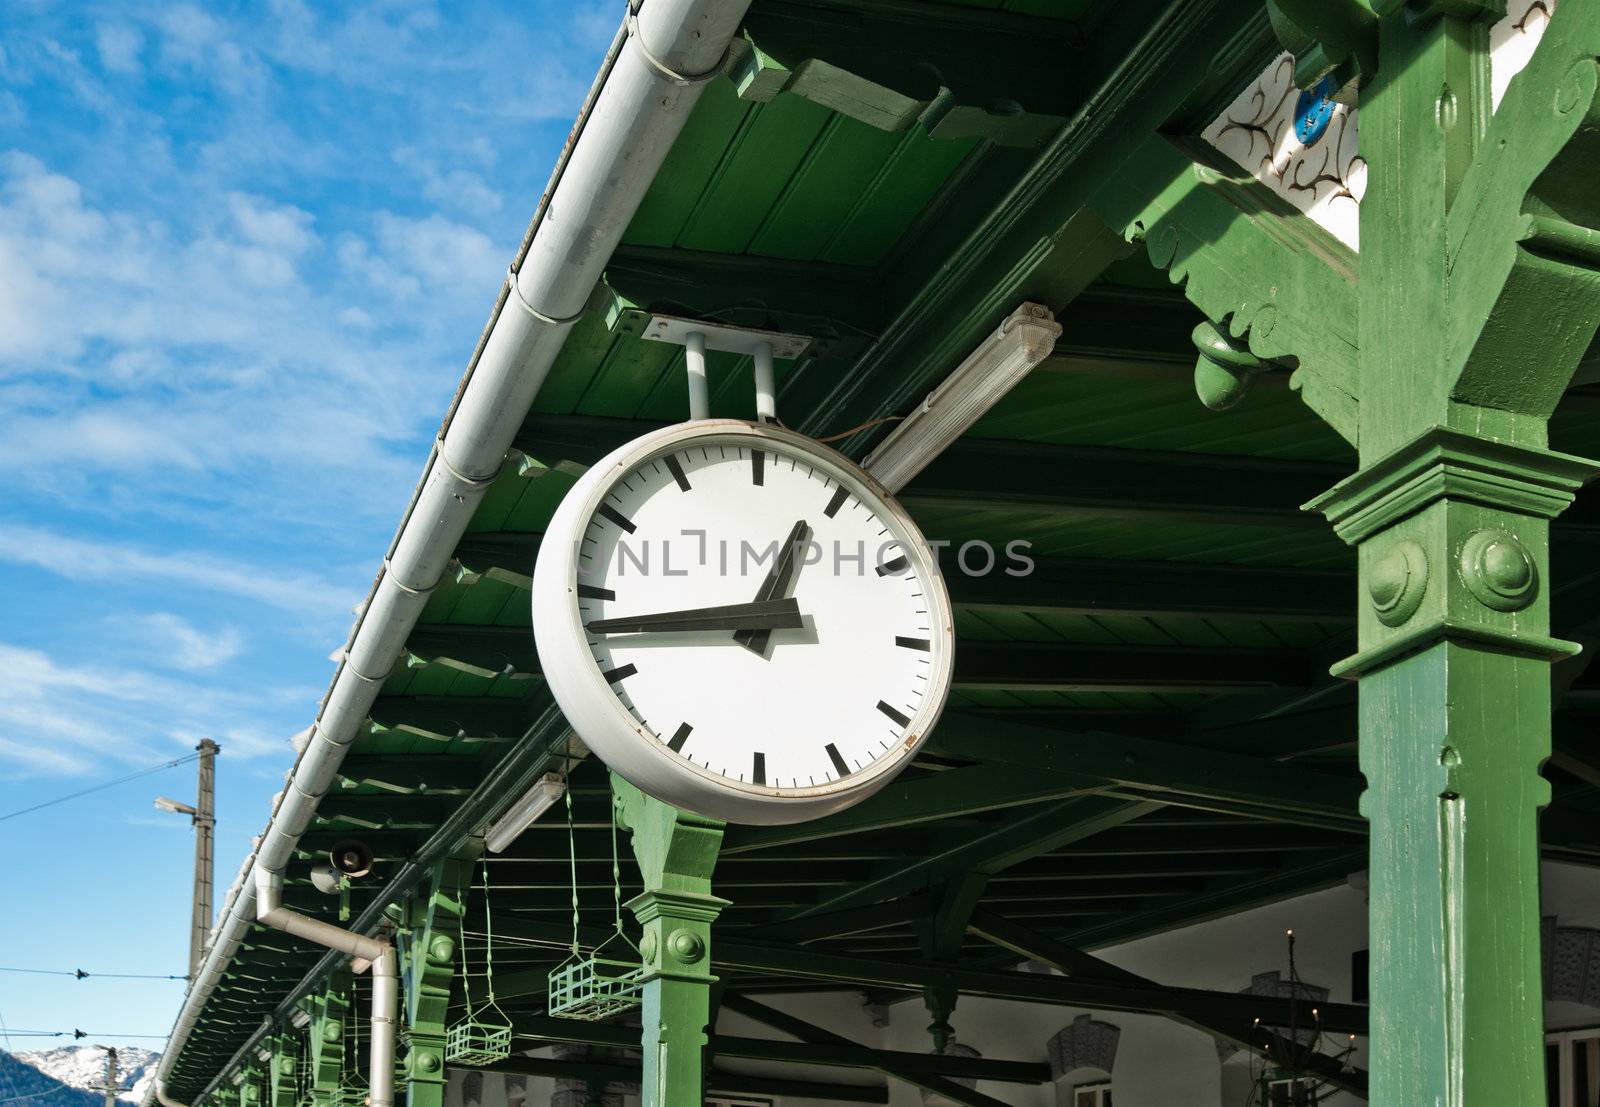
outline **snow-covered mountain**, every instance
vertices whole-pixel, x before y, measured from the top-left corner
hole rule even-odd
[[[15,1057],[46,1075],[70,1087],[103,1094],[105,1085],[106,1055],[103,1048],[84,1044],[16,1053]],[[140,1101],[154,1076],[160,1054],[140,1047],[118,1046],[118,1099],[133,1102]]]

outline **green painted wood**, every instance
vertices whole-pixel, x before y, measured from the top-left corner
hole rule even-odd
[[[298,1035],[283,1033],[272,1036],[266,1075],[266,1107],[295,1107],[299,1095],[298,1078],[300,1047]]]
[[[807,1043],[849,1047],[855,1045],[847,1039],[747,996],[727,995],[722,1002],[725,1008]],[[1002,1102],[939,1075],[926,1071],[927,1059],[920,1059],[914,1063],[889,1061],[879,1066],[885,1074],[942,1097],[950,1102],[971,1107],[1004,1107]]]
[[[827,7],[773,0],[751,10],[743,28],[747,46],[729,67],[743,98],[767,102],[783,93],[815,102],[884,131],[896,132],[921,124],[938,140],[980,138],[1008,145],[1035,147],[1046,141],[1083,102],[1079,71],[1069,60],[1084,56],[1080,39],[1061,23],[1020,16],[969,13],[953,7],[904,6],[897,11],[881,6]]]
[[[462,948],[462,921],[466,912],[471,862],[449,857],[435,865],[424,894],[407,901],[404,910],[406,918],[405,939],[401,947],[407,1047],[404,1062],[407,1107],[443,1107],[446,1081],[445,1051],[451,996]],[[480,1001],[487,982],[481,979],[469,983]]]
[[[1119,786],[1168,798],[1182,796],[1205,802],[1210,809],[1248,815],[1269,812],[1280,820],[1357,833],[1363,830],[1356,807],[1360,786],[1355,779],[1313,772],[1269,760],[1243,757],[1197,746],[1122,735],[1057,732],[980,716],[949,712],[931,739],[932,753],[977,759],[1035,773],[1058,773],[1093,787]]]
[[[728,902],[711,894],[711,881],[723,834],[723,824],[680,811],[648,796],[613,774],[611,778],[619,824],[631,831],[631,843],[641,869],[645,890],[627,904],[643,927],[640,948],[646,969],[642,1018],[642,1102],[645,1107],[665,1107],[702,1101],[704,1094],[703,1056],[710,1013],[711,924]]]
[[[1300,365],[1293,380],[1306,403],[1345,439],[1354,442],[1358,433],[1356,397],[1355,262],[1352,252],[1257,183],[1235,181],[1196,166],[1163,135],[1154,135],[1092,201],[1107,223],[1145,240],[1152,262],[1184,285],[1186,295],[1210,318],[1228,321],[1228,333],[1258,358],[1296,357]],[[1143,200],[1141,182],[1168,182],[1152,199]]]
[[[880,1104],[888,1102],[887,1093],[880,1087],[797,1080],[714,1071],[707,1074],[707,1094],[729,1095],[788,1096],[830,1102]],[[519,1075],[581,1080],[602,1085],[610,1083],[638,1083],[642,1074],[640,1067],[612,1062],[573,1061],[533,1057],[517,1057],[482,1067],[485,1071]],[[604,1040],[609,1044],[622,1044],[609,1037]],[[602,1037],[591,1032],[591,1037]]]
[[[346,1060],[345,1024],[349,1009],[349,978],[347,973],[336,974],[326,990],[309,998],[312,1020],[308,1028],[308,1047],[310,1058],[310,1089],[313,1107],[335,1107]]]
[[[1041,961],[1058,969],[1070,977],[1119,981],[1130,984],[1149,985],[1153,982],[994,913],[980,909],[973,913],[969,926],[971,931],[1025,959]],[[1202,1013],[1198,1016],[1176,1017],[1176,1021],[1240,1046],[1270,1060],[1274,1041],[1253,1018],[1250,1022],[1214,1018]],[[1318,1055],[1312,1059],[1310,1067],[1330,1085],[1366,1098],[1368,1083],[1366,1072],[1356,1069],[1346,1070],[1343,1063]]]

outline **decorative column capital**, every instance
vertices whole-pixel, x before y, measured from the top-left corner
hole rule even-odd
[[[1304,505],[1305,510],[1323,513],[1340,537],[1353,546],[1440,501],[1448,499],[1549,520],[1569,506],[1584,483],[1600,474],[1600,464],[1573,455],[1479,438],[1437,425]]]
[[[659,890],[648,890],[626,904],[642,924],[643,932],[639,947],[645,971],[644,982],[661,979],[705,984],[713,981],[710,954],[711,924],[730,901],[708,894]]]
[[[644,892],[624,903],[644,925],[660,919],[712,923],[731,901],[710,894],[655,889]]]
[[[1361,470],[1305,506],[1325,515],[1341,538],[1359,548],[1362,592],[1359,603],[1360,652],[1335,666],[1333,674],[1353,678],[1446,639],[1513,656],[1552,660],[1578,652],[1577,645],[1548,636],[1548,522],[1572,503],[1580,486],[1600,472],[1600,465],[1572,455],[1480,438],[1437,425]]]

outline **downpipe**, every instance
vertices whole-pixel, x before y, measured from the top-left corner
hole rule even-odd
[[[265,925],[347,955],[370,966],[372,985],[369,1057],[369,1107],[393,1107],[399,988],[397,957],[393,945],[383,939],[362,935],[295,911],[282,905],[283,874],[257,866],[254,873],[257,920]],[[184,1107],[162,1098],[158,1084],[158,1097],[164,1107]]]

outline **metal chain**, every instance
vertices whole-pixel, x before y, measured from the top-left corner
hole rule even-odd
[[[471,993],[471,974],[467,948],[468,942],[467,935],[463,932],[460,936],[459,946],[461,963],[461,974],[463,983],[466,1017],[470,1019],[474,1011]]]
[[[623,925],[621,911],[620,886],[620,868],[618,855],[616,807],[616,798],[613,793],[611,800],[611,843],[615,930],[619,935],[623,934]]]
[[[486,946],[485,971],[486,979],[487,1005],[492,1007],[496,1004],[493,984],[493,943],[492,916],[487,858],[480,858],[484,902]]]
[[[571,956],[576,957],[580,955],[579,932],[580,919],[573,805],[571,779],[571,760],[569,751],[565,774],[567,786],[564,791],[569,841],[569,856],[572,894],[571,901],[573,910],[572,926]]]

